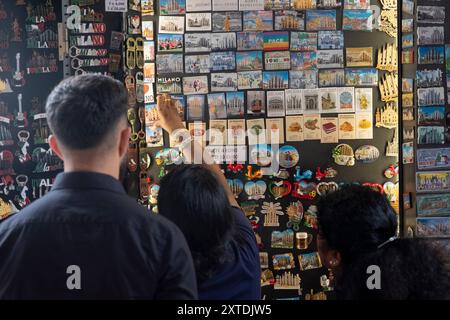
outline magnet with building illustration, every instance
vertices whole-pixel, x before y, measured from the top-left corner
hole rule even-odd
[[[237,179],[227,179],[227,182],[230,189],[235,197],[236,198],[240,195],[244,188],[243,182],[241,180]]]
[[[281,204],[278,201],[277,203],[271,202],[263,202],[261,213],[264,215],[264,226],[271,227],[277,227],[280,225],[279,222],[279,216],[285,215],[284,214]]]
[[[321,182],[317,184],[316,189],[318,195],[323,196],[338,190],[339,189],[339,185],[335,182]]]
[[[372,163],[376,161],[379,158],[380,154],[379,150],[375,146],[369,145],[363,145],[356,149],[355,153],[355,157],[357,161],[359,161],[363,163]]]
[[[277,182],[273,181],[270,182],[268,187],[269,191],[273,197],[277,200],[283,197],[288,196],[291,192],[292,186],[290,182],[286,180],[282,180]]]
[[[286,224],[287,229],[288,228],[292,228],[294,231],[298,231],[300,229],[300,225],[303,217],[304,211],[303,204],[299,201],[295,201],[297,202],[292,202],[288,207],[286,211],[289,220]]]
[[[266,183],[262,180],[259,180],[254,182],[250,181],[245,184],[244,188],[249,200],[256,200],[263,199],[265,198],[265,194],[267,187]]]
[[[386,103],[383,107],[379,108],[376,109],[375,122],[376,127],[382,127],[390,129],[395,128],[398,126],[398,117],[397,104],[394,102],[388,102],[390,103]]]

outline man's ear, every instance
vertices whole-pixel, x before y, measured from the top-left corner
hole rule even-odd
[[[50,146],[53,151],[60,159],[64,161],[64,158],[59,146],[58,142],[55,135],[50,135],[48,139],[49,143]]]
[[[122,158],[124,157],[127,152],[128,148],[129,141],[131,133],[131,130],[128,126],[120,131],[119,144],[119,157]]]

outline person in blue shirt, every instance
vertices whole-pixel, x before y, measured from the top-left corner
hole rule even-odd
[[[206,165],[205,163],[212,163],[211,159],[203,158],[203,164],[188,164],[175,166],[161,181],[158,197],[158,210],[160,214],[175,223],[181,230],[185,236],[193,257],[197,278],[199,299],[230,300],[244,299],[251,300],[261,299],[259,253],[254,233],[250,224],[231,191],[219,166],[215,164]],[[189,135],[182,122],[172,99],[165,95],[158,98],[159,124],[170,134]],[[188,139],[180,144],[187,163],[192,163],[194,159],[204,154],[203,148]]]

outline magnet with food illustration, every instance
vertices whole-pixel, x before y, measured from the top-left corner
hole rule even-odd
[[[291,168],[295,166],[298,163],[299,159],[299,154],[296,148],[287,144],[279,149],[279,155],[278,157],[280,166],[284,167],[285,168]]]
[[[380,154],[379,150],[374,146],[370,145],[364,145],[356,149],[355,153],[355,157],[357,161],[361,161],[363,163],[372,163],[376,161],[379,158]]]
[[[351,146],[347,144],[340,144],[334,148],[332,152],[332,156],[336,164],[344,166],[354,166],[355,164],[354,152]]]

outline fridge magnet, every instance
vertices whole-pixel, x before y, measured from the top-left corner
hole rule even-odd
[[[339,30],[340,31],[319,31],[318,34],[318,49],[324,50],[324,49],[328,50],[329,49],[343,49],[344,47],[344,36],[343,32]]]
[[[186,31],[211,31],[211,13],[187,13],[186,16]],[[224,30],[219,30],[222,31],[226,31]],[[163,18],[162,16],[160,19]]]
[[[385,170],[383,174],[387,179],[391,179],[399,175],[399,169],[398,164],[394,164],[392,165],[391,165]]]
[[[343,86],[345,85],[344,70],[345,69],[320,69],[318,75],[319,88],[320,87],[338,87]]]
[[[210,120],[209,125],[209,144],[212,145],[218,145],[222,146],[227,144],[227,121],[225,120]]]
[[[161,15],[170,15],[185,14],[186,12],[186,1],[184,0],[160,0],[159,5],[159,11]],[[139,11],[141,10],[136,10]]]
[[[402,117],[404,121],[414,121],[414,109],[412,108],[403,108],[402,112],[403,116]]]
[[[326,9],[330,8],[334,8],[341,7],[342,5],[342,1],[340,0],[316,0],[316,2],[317,8]]]
[[[335,50],[318,50],[317,53],[317,68],[321,69],[334,68],[342,68],[344,65],[344,59],[343,50],[339,49]]]
[[[246,120],[247,124],[247,128],[248,144],[251,145],[265,144],[266,143],[265,124],[264,119],[250,119]]]
[[[318,252],[311,252],[313,253],[301,254],[298,257],[300,268],[301,272],[302,271],[323,267]]]
[[[181,78],[179,77],[158,77],[157,79],[156,88],[157,94],[168,93],[177,94],[181,94],[182,92],[182,85]]]
[[[260,10],[264,10],[264,0],[239,0],[239,11],[245,11]]]
[[[355,96],[353,87],[339,87],[341,88],[337,88],[337,104],[338,112],[353,112],[355,111],[354,104],[354,96]],[[322,112],[324,112],[324,108],[323,99],[322,102]]]
[[[245,127],[245,120],[243,119],[235,119],[231,120],[228,120],[228,134],[227,141],[229,145],[245,145],[246,136]]]
[[[291,70],[296,71],[310,70],[314,70],[317,69],[317,52],[291,52]]]
[[[159,35],[158,36],[158,52],[165,52],[169,53],[176,52],[183,52],[183,35],[179,34],[161,34]]]
[[[237,73],[238,79],[238,88],[239,90],[252,89],[261,89],[263,86],[263,75],[262,71],[245,71],[243,72],[239,72]]]
[[[280,11],[275,11],[275,30],[305,30],[305,16],[304,12],[302,12],[291,10],[282,10]]]
[[[146,124],[145,130],[146,142],[148,147],[162,147],[164,144],[164,138],[162,128],[158,128],[154,127],[151,122],[151,124]]]
[[[271,246],[272,248],[285,249],[292,249],[294,245],[294,232],[290,229],[288,229],[284,231],[273,231],[271,234]]]
[[[418,110],[418,122],[417,124],[422,126],[429,125],[439,126],[445,124],[445,107],[443,106],[429,106],[427,107],[419,107]]]
[[[450,44],[446,44],[445,49],[446,63],[447,81],[447,88],[449,88],[449,77],[448,73],[450,73]]]
[[[263,74],[263,88],[266,89],[288,89],[289,77],[288,71],[264,71]],[[284,105],[281,105],[281,106],[284,111]],[[269,101],[269,92],[267,95]],[[269,109],[270,105],[268,101],[268,107]],[[283,95],[283,100],[284,100],[284,93]],[[284,112],[283,110],[283,114],[284,116]]]
[[[398,133],[397,129],[398,128],[394,129],[394,134],[392,140],[387,142],[385,156],[390,157],[398,157],[399,148],[398,147]]]
[[[391,102],[386,104],[382,107],[376,109],[375,119],[375,123],[376,127],[382,127],[390,129],[395,128],[397,127],[398,123],[398,118],[397,107],[395,103]]]
[[[270,285],[272,285],[275,283],[275,279],[273,273],[270,269],[267,269],[261,272],[261,285],[262,287]]]
[[[416,236],[421,237],[450,237],[450,218],[446,217],[442,217],[424,218],[416,218]]]
[[[337,129],[338,123],[338,118],[334,117],[322,117],[321,120],[321,143],[337,143],[338,141],[338,133]]]
[[[379,158],[380,154],[379,150],[374,146],[370,145],[364,145],[355,150],[355,158],[356,160],[366,164],[375,162],[378,158]]]
[[[273,30],[273,15],[272,11],[245,11],[243,14],[243,31],[269,31]]]
[[[336,113],[338,109],[337,93],[337,89],[335,88],[326,88],[319,91],[320,93],[320,109],[322,113]]]
[[[210,66],[212,71],[230,71],[235,70],[236,67],[235,52],[231,51],[226,51],[228,52],[212,52],[210,55]]]
[[[412,16],[414,13],[414,1],[412,0],[405,0],[403,1],[402,2],[402,12],[404,15],[408,15]]]
[[[190,73],[209,73],[210,71],[210,55],[208,54],[205,54],[201,55],[186,55],[185,58],[185,72],[189,74]]]
[[[284,123],[283,118],[267,118],[266,121],[266,126],[267,142],[271,144],[283,144],[284,142]]]
[[[313,172],[310,170],[306,170],[302,171],[300,166],[296,166],[295,169],[294,180],[297,182],[299,182],[303,180],[311,180],[313,177]]]
[[[354,152],[351,146],[346,144],[340,144],[333,149],[332,153],[332,157],[333,157],[336,164],[346,166],[354,166],[355,164]]]
[[[410,33],[414,31],[414,19],[402,19],[402,33]]]
[[[358,9],[369,9],[370,7],[370,0],[344,0],[344,9],[349,9],[353,10]]]
[[[395,73],[385,73],[381,78],[379,83],[380,99],[384,102],[393,101],[397,101],[398,99],[398,75]]]
[[[439,68],[435,68],[437,69],[430,69],[432,70],[427,69],[417,70],[416,73],[416,77],[417,87],[419,88],[438,87],[442,86],[443,82],[443,73],[441,69]],[[411,87],[411,91],[408,92],[412,92],[412,85]]]
[[[154,15],[154,7],[153,0],[141,0],[141,13],[143,17],[152,16]]]
[[[320,113],[319,96],[319,90],[315,89],[307,89],[303,90],[303,103],[302,108],[304,111],[304,113]]]
[[[450,215],[450,194],[438,194],[434,195],[417,195],[417,215],[421,217],[426,216],[445,216]]]
[[[405,93],[412,93],[414,88],[414,80],[409,78],[402,78],[402,92]],[[417,76],[417,70],[416,72],[416,78]]]
[[[203,146],[206,144],[206,138],[207,140],[206,131],[206,123],[200,122],[196,122],[192,123],[188,123],[188,129],[190,134],[194,140],[198,142]]]
[[[211,34],[211,49],[212,51],[216,51],[233,50],[237,48],[236,35],[236,33],[230,33],[226,32],[224,33],[215,33]]]
[[[310,228],[318,230],[317,212],[318,210],[317,206],[313,205],[310,205],[307,211],[305,212],[304,217],[304,226]]]
[[[309,31],[336,30],[336,10],[308,10],[306,13],[306,29]]]
[[[439,169],[450,168],[450,148],[438,148],[434,149],[417,149],[417,161],[418,169],[421,170]]]
[[[445,98],[444,87],[434,87],[430,88],[421,88],[417,90],[418,102],[418,106],[427,106],[444,105],[445,103]]]
[[[378,82],[378,70],[375,68],[346,68],[345,71],[345,82],[347,86],[376,86]]]
[[[185,95],[194,94],[204,94],[208,93],[208,77],[206,76],[195,76],[193,77],[183,77],[183,91]]]
[[[268,91],[266,92],[267,98],[267,116],[271,117],[284,116],[285,114],[284,100],[285,96],[284,95],[284,91]]]
[[[265,113],[265,91],[247,91],[247,114],[252,115],[264,115]]]
[[[281,204],[277,202],[278,203],[270,202],[263,202],[261,213],[264,215],[264,226],[269,227],[278,227],[279,225],[279,216],[285,215],[284,214]]]
[[[396,39],[398,32],[397,12],[396,8],[394,9],[387,9],[389,10],[383,9],[381,12],[379,19],[379,25],[378,29],[383,32],[384,32],[389,36]]]
[[[203,120],[205,105],[205,96],[203,95],[189,95],[191,96],[187,96],[187,112],[188,120],[195,121],[199,121]]]
[[[416,172],[416,191],[421,193],[426,192],[446,192],[450,191],[450,171],[430,171],[426,172]]]
[[[208,102],[209,116],[210,120],[221,119],[226,119],[227,115],[226,109],[226,105],[225,94],[223,93],[212,93],[207,95]]]
[[[445,7],[443,6],[430,6],[418,5],[417,8],[417,21],[418,23],[439,24],[444,24],[445,22]]]
[[[276,200],[289,195],[291,191],[292,187],[291,183],[285,180],[284,180],[276,182],[274,181],[270,181],[268,188],[270,193],[274,198]]]
[[[413,64],[414,62],[414,52],[415,52],[413,48],[409,49],[403,49],[401,53],[401,63],[404,64]]]
[[[262,51],[248,51],[246,52],[237,52],[236,55],[236,63],[237,71],[249,71],[262,70],[263,68]]]
[[[292,146],[288,145],[284,145],[279,149],[278,156],[280,166],[287,169],[296,166],[299,160],[299,154],[296,148]]]
[[[444,26],[418,26],[417,29],[417,44],[420,45],[443,45],[445,40]]]
[[[264,43],[263,32],[238,32],[237,35],[237,49],[241,51],[252,50],[262,50],[264,45]]]
[[[281,254],[273,255],[272,261],[273,263],[273,269],[276,270],[284,270],[291,269],[295,268],[295,262],[292,253],[284,253],[286,254]]]
[[[243,186],[244,186],[241,180],[237,179],[227,179],[227,183],[230,189],[235,197],[236,199],[241,194],[243,190]]]
[[[302,141],[304,140],[303,133],[303,116],[286,116],[286,141]]]
[[[186,11],[190,12],[203,11],[211,11],[211,0],[186,0]]]
[[[260,259],[260,263],[261,269],[267,269],[269,266],[269,262],[268,253],[266,252],[261,252],[259,253]]]
[[[371,47],[353,47],[351,48],[346,48],[346,66],[349,67],[372,67],[374,62],[373,61],[373,48]]]
[[[323,197],[329,194],[338,190],[339,189],[339,185],[335,182],[321,182],[317,184],[316,189],[318,195]]]
[[[414,46],[414,35],[411,33],[407,34],[402,35],[402,49],[406,49],[413,48]]]
[[[219,11],[237,11],[238,9],[238,0],[224,0],[226,1],[220,0],[213,0],[212,3],[213,10],[214,12]]]
[[[264,32],[263,35],[263,47],[264,51],[272,51],[285,50],[289,50],[289,32],[285,31],[276,31],[272,32]]]
[[[291,0],[291,8],[297,10],[316,9],[317,5],[317,0]]]
[[[183,54],[167,54],[163,55],[159,54],[156,57],[156,64],[157,70],[159,74],[166,74],[183,73],[184,70],[183,65]]]
[[[218,12],[220,13],[215,12],[212,16],[212,32],[237,32],[242,31],[242,17],[241,12]]]
[[[264,10],[281,10],[288,9],[290,8],[290,4],[289,0],[281,0],[276,2],[271,0],[265,0],[264,3]]]
[[[414,135],[415,130],[414,127],[403,127],[403,140],[414,140],[415,134]]]
[[[159,33],[179,34],[183,34],[184,32],[184,16],[161,16],[159,19]]]
[[[304,139],[305,140],[320,140],[321,138],[320,116],[319,114],[305,114],[303,118],[304,122],[303,125],[304,133],[303,131]]]
[[[284,91],[286,92],[285,93],[286,115],[295,115],[302,114],[302,107],[303,91],[299,89],[288,89]]]
[[[145,41],[144,44],[144,60],[146,63],[150,61],[154,61],[155,59],[155,42],[153,41]],[[116,64],[119,66],[120,62],[120,59],[116,59],[118,60]],[[121,58],[120,54],[119,57],[120,58]],[[145,69],[145,64],[144,67]]]
[[[414,94],[412,93],[405,93],[403,94],[402,95],[402,107],[413,107],[414,105]]]
[[[356,119],[354,114],[339,114],[338,117],[338,124],[339,122],[338,132],[339,140],[350,139],[355,139],[356,137],[356,132],[355,125]]]
[[[372,19],[373,11],[371,10],[344,10],[343,15],[343,22],[342,29],[352,31],[372,31],[372,25],[373,17]]]
[[[211,34],[207,33],[190,33],[185,35],[185,53],[202,52],[210,52],[211,50]]]
[[[318,80],[317,70],[306,70],[302,71],[289,71],[289,84],[291,89],[308,89],[317,88]]]
[[[445,51],[444,46],[419,46],[418,49],[418,64],[444,64],[445,58]]]
[[[230,117],[243,117],[244,115],[244,92],[238,91],[236,92],[227,92],[226,94],[227,116]]]
[[[316,51],[317,47],[318,37],[316,32],[291,32],[290,45],[290,50],[293,51]]]
[[[283,70],[290,69],[291,64],[289,51],[274,51],[272,52],[265,52],[264,57],[265,66],[265,70]],[[261,68],[262,70],[262,65]]]
[[[326,168],[324,172],[321,171],[320,167],[317,167],[315,174],[316,179],[317,181],[321,181],[324,178],[329,178],[327,179],[335,178],[337,175],[337,170],[331,167]]]
[[[297,231],[300,229],[300,225],[303,217],[304,209],[302,204],[299,200],[295,202],[291,202],[291,203],[287,209],[287,213],[289,221],[285,224],[287,228],[291,228],[295,231]],[[299,247],[297,241],[297,248]],[[296,237],[297,239],[297,235],[296,233]]]
[[[275,279],[274,289],[277,290],[300,290],[300,286],[301,280],[300,276],[298,274],[294,274],[290,272],[285,272],[281,275],[277,275]],[[292,0],[295,1],[299,1],[297,0]]]
[[[237,84],[237,73],[211,73],[211,90],[212,92],[229,91],[236,91],[238,87]]]
[[[265,182],[261,180],[255,181],[257,182],[250,181],[245,184],[244,188],[249,200],[257,200],[264,199],[267,186]]]

